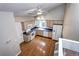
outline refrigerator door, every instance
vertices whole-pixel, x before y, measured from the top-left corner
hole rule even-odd
[[[62,25],[53,25],[53,30],[52,39],[59,40],[57,39],[61,38],[62,30]]]

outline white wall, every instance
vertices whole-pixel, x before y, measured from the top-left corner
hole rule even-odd
[[[15,17],[15,21],[20,22],[22,22],[27,21],[22,17]]]
[[[22,29],[21,22],[15,22],[16,24],[17,36],[18,37],[17,42],[19,45],[22,41],[23,43],[23,34]]]
[[[20,50],[19,45],[17,41],[18,41],[18,38],[16,33],[18,33],[16,31],[15,20],[12,12],[0,12],[0,55],[6,55],[4,56],[9,55],[16,55]]]
[[[47,20],[63,20],[64,14],[65,5],[63,5],[65,4],[61,5],[57,7],[56,7],[49,12],[48,13],[45,17]]]
[[[75,3],[77,4],[73,3],[71,4],[67,4],[66,11],[65,12],[64,25],[63,33],[63,37],[66,38],[79,41],[79,4]]]
[[[23,22],[31,20],[35,20],[34,19],[33,17],[15,17],[15,20],[18,22]]]

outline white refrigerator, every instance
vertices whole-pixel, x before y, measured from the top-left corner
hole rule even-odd
[[[53,25],[53,30],[52,35],[52,39],[57,40],[60,38],[61,38],[62,32],[62,25]]]

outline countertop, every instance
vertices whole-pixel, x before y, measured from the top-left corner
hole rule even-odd
[[[53,27],[52,29],[50,28],[44,28],[34,27],[28,32],[23,32],[24,35],[28,35],[32,32],[38,30],[42,30],[48,32],[52,32],[53,31]]]

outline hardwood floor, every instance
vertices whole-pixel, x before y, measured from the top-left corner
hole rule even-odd
[[[19,56],[53,56],[54,54],[54,50],[56,41],[55,41],[51,39],[39,36],[36,36],[32,41],[25,43],[27,42],[22,42],[20,45],[21,51],[22,51]]]

